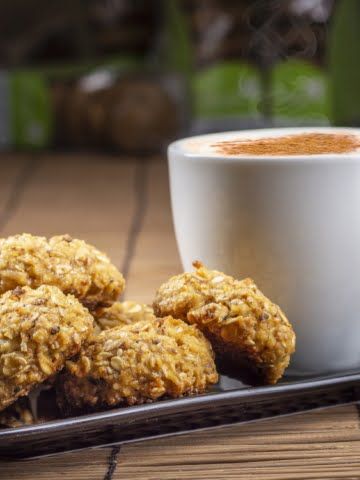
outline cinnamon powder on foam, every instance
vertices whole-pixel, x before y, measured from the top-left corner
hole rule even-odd
[[[277,137],[261,138],[250,140],[236,140],[216,142],[213,146],[217,153],[228,155],[243,155],[241,154],[274,156],[327,154],[341,154],[353,152],[360,147],[360,140],[357,136],[349,134],[311,133],[297,134]]]

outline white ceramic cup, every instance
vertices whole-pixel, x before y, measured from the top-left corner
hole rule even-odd
[[[298,156],[244,156],[232,157],[211,153],[191,152],[188,146],[203,142],[213,142],[234,138],[257,138],[310,132],[353,133],[360,136],[360,129],[318,128],[296,128],[244,131],[202,136],[177,141],[170,145],[168,154],[173,217],[178,245],[184,269],[191,270],[193,260],[201,260],[209,268],[221,270],[238,278],[252,277],[266,295],[281,306],[292,323],[297,336],[296,352],[292,359],[290,373],[302,375],[349,370],[360,368],[360,153]]]

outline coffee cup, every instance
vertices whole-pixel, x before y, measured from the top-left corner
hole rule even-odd
[[[289,371],[296,375],[312,375],[351,370],[360,367],[360,149],[360,129],[330,128],[292,128],[245,131],[205,135],[177,141],[170,145],[168,152],[171,199],[174,224],[179,251],[184,269],[190,271],[193,260],[200,260],[210,268],[220,270],[239,279],[252,277],[265,295],[281,306],[294,328],[298,340]],[[244,152],[224,148],[231,144],[248,143]],[[316,149],[316,135],[323,137],[325,154],[320,147]],[[339,149],[345,137],[355,142],[346,149]],[[308,140],[312,136],[314,143],[313,151]],[[325,135],[331,136],[331,142],[326,140]],[[266,148],[261,151],[260,140]],[[291,141],[297,135],[297,144]],[[284,149],[278,147],[282,141]]]

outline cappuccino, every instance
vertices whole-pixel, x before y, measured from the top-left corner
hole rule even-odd
[[[253,131],[248,135],[246,131],[239,133],[227,133],[219,135],[209,135],[205,137],[190,139],[183,144],[184,150],[188,153],[203,155],[237,157],[250,156],[291,156],[345,154],[355,153],[360,151],[360,136],[354,133],[349,129],[337,129],[334,131],[325,131],[328,129],[303,129],[299,134],[299,128],[296,133],[279,134],[278,130],[274,129],[273,131],[267,129],[266,133]]]

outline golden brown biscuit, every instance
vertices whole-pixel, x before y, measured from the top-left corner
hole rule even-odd
[[[28,287],[19,287],[0,296],[0,410],[4,409],[18,398],[28,394],[33,387],[41,383],[58,371],[65,365],[65,361],[80,350],[81,343],[89,337],[93,329],[93,319],[86,308],[82,306],[76,298],[71,295],[66,296],[57,287],[49,286],[42,286],[37,289],[32,289]]]
[[[155,320],[155,316],[152,307],[132,301],[125,301],[123,302],[116,302],[109,307],[100,308],[92,312],[95,320],[96,326],[99,331],[103,330],[107,330],[111,328],[124,326],[142,320]]]
[[[233,373],[251,383],[263,382],[273,384],[280,379],[289,363],[291,354],[295,351],[295,335],[291,325],[280,308],[263,295],[251,279],[239,281],[218,271],[206,269],[200,262],[194,262],[195,272],[178,275],[171,278],[159,288],[153,305],[155,314],[160,317],[170,315],[195,325],[205,334],[212,344],[223,371]]]
[[[98,336],[94,336],[81,350],[78,360],[67,362],[67,373],[60,377],[58,388],[58,400],[60,408],[64,411],[69,407],[75,409],[91,408],[121,405],[132,405],[156,400],[165,396],[172,398],[204,392],[209,385],[216,383],[218,379],[211,346],[199,330],[179,320],[168,317],[161,319],[144,320],[121,327],[117,327],[101,332]]]
[[[48,240],[44,237],[33,236],[29,234],[24,234],[0,239],[0,294],[20,286],[29,286],[35,289],[41,285],[49,285],[56,286],[65,293],[70,293],[77,297],[82,303],[90,307],[94,307],[98,304],[110,304],[117,299],[124,289],[125,283],[122,275],[110,261],[106,255],[95,248],[81,240],[73,239],[68,235],[56,236]]]

